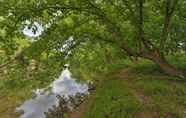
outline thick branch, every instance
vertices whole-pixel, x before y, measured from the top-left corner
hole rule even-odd
[[[116,42],[118,46],[122,49],[130,56],[136,56],[137,54],[137,53],[133,51],[130,47],[128,47],[126,40],[123,40],[123,36],[120,30],[120,26],[119,28],[116,24],[117,23],[113,23],[101,9],[97,7],[92,3],[90,1],[90,5],[94,8],[95,8],[96,12],[98,16],[106,26],[108,30],[112,35],[113,39],[115,39]]]

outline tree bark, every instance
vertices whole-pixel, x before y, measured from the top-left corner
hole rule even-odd
[[[145,55],[144,53],[143,57],[152,61],[159,66],[162,70],[162,71],[171,76],[173,76],[178,77],[184,79],[182,78],[186,78],[186,71],[178,69],[174,66],[168,63],[164,56],[163,57],[160,53],[156,52],[152,52],[150,53]]]

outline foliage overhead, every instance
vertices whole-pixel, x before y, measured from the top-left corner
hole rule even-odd
[[[129,57],[142,57],[153,61],[162,67],[163,70],[169,74],[175,69],[167,70],[167,67],[171,67],[164,61],[164,56],[169,53],[182,52],[186,51],[186,40],[185,36],[186,32],[186,0],[108,0],[33,0],[0,0],[0,40],[1,38],[0,48],[6,51],[6,53],[14,54],[17,46],[16,41],[19,38],[25,38],[23,31],[25,27],[31,30],[35,34],[41,30],[37,27],[36,22],[42,26],[43,30],[42,34],[34,38],[34,40],[24,53],[32,58],[37,57],[44,53],[61,53],[64,58],[71,53],[75,55],[84,49],[85,55],[89,55],[89,59],[93,53],[96,52],[97,48],[101,50],[103,46],[105,50],[109,50],[113,53],[117,50],[124,51]],[[74,40],[69,43],[68,42],[69,37],[73,37]],[[67,51],[61,51],[64,45],[67,45],[65,49]],[[161,62],[166,63],[167,64],[163,67]],[[161,61],[157,61],[158,57]],[[82,57],[76,56],[80,58]]]

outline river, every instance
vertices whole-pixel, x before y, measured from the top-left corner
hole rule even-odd
[[[57,96],[61,96],[68,100],[69,97],[72,96],[76,96],[76,94],[82,94],[86,95],[89,94],[88,89],[88,85],[85,83],[77,83],[75,79],[71,77],[71,74],[67,67],[62,72],[58,79],[57,79],[54,81],[48,86],[46,88],[34,90],[34,97],[26,101],[20,106],[16,108],[16,111],[22,113],[20,117],[21,118],[46,118],[45,113],[46,111],[47,113],[49,109],[53,109],[54,106],[58,106],[59,104],[59,100]]]

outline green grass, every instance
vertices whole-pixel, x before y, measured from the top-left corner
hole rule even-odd
[[[113,118],[122,118],[124,117],[129,118],[133,118],[135,114],[139,111],[141,106],[140,105],[136,98],[132,95],[127,85],[124,81],[116,79],[111,80],[105,81],[104,81],[97,90],[95,94],[94,93],[94,98],[91,98],[94,100],[92,104],[91,103],[90,108],[86,113],[84,117],[87,118],[108,118],[106,117]]]
[[[88,110],[85,114],[83,118],[168,118],[166,117],[175,118],[186,118],[186,82],[182,81],[178,81],[176,77],[170,77],[164,74],[159,67],[150,61],[146,60],[140,60],[140,62],[136,64],[124,64],[128,60],[121,62],[121,66],[119,63],[112,67],[110,73],[105,76],[112,79],[103,79],[100,85],[90,98]],[[123,64],[124,68],[129,66],[131,69],[131,73],[133,77],[128,78],[130,79],[122,78],[118,78],[114,77],[112,72],[122,69]],[[179,56],[179,59],[174,57],[168,57],[168,60],[178,68],[185,69],[186,65],[185,61],[186,59],[184,56]],[[119,98],[116,101],[111,98]],[[142,102],[141,99],[145,99]],[[113,73],[116,74],[118,73]]]
[[[180,54],[176,54],[173,56],[167,56],[168,61],[172,64],[176,66],[178,68],[182,69],[186,69],[186,55]]]
[[[186,114],[184,114],[186,103],[186,83],[180,82],[171,81],[166,78],[157,79],[157,77],[153,77],[149,78],[144,77],[144,79],[137,80],[136,84],[135,82],[136,89],[141,89],[143,90],[145,95],[150,97],[151,98],[154,105],[153,109],[158,109],[159,115],[164,115],[167,113],[171,114],[173,118],[181,118],[186,116]],[[160,80],[163,79],[165,80]]]
[[[91,96],[89,100],[89,105],[88,109],[82,118],[155,118],[153,117],[164,118],[170,116],[170,118],[186,118],[185,110],[186,112],[186,83],[180,82],[171,81],[165,76],[159,77],[161,76],[152,76],[140,75],[136,77],[132,80],[128,80],[116,78],[112,76],[108,77],[113,79],[107,79],[103,80],[96,90]],[[138,98],[142,97],[138,94],[140,94],[148,99],[144,99],[142,103],[140,99]]]
[[[122,59],[117,61],[112,64],[108,65],[109,70],[108,71],[107,73],[119,70],[122,70],[120,69],[131,67],[129,66],[133,65],[132,61],[126,58],[127,59]]]
[[[156,78],[152,78],[154,79],[147,77],[144,76],[143,79],[139,80],[135,83],[137,87],[139,87],[143,88],[145,94],[148,95],[153,95],[166,94],[170,91],[171,87],[167,81],[161,80],[156,80]]]

